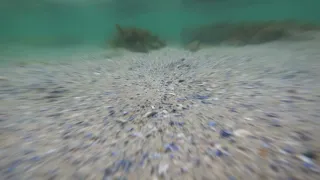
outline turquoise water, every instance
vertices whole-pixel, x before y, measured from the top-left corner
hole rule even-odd
[[[92,1],[84,0],[68,0],[64,1],[60,0],[38,0],[28,1],[18,0],[14,1],[6,0],[0,5],[0,19],[1,23],[0,36],[1,51],[4,52],[3,47],[7,48],[11,44],[25,45],[34,47],[55,46],[61,47],[82,44],[88,44],[100,46],[104,44],[106,40],[112,37],[115,30],[114,24],[135,26],[148,29],[162,38],[172,44],[179,44],[181,39],[180,34],[183,28],[199,24],[203,24],[215,22],[230,22],[291,19],[319,23],[320,19],[320,15],[318,7],[320,7],[320,1],[316,0],[164,0],[160,1],[156,0],[96,0]]]

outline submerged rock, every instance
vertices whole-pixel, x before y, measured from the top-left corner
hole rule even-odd
[[[133,27],[128,27],[124,28],[117,24],[116,25],[117,33],[114,38],[110,41],[110,46],[118,48],[118,47],[123,48],[135,52],[139,52],[146,53],[152,50],[160,49],[166,46],[166,43],[157,36],[152,34],[151,32],[145,29]]]

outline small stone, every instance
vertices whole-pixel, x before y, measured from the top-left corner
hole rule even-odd
[[[179,149],[179,148],[176,144],[172,142],[173,143],[167,144],[166,144],[164,148],[165,150],[165,152],[169,152],[178,151]]]
[[[311,151],[305,151],[307,152],[303,153],[304,156],[309,158],[312,159],[317,159],[317,154],[315,152]]]
[[[296,94],[298,92],[294,89],[291,89],[286,91],[289,93]]]
[[[33,157],[29,160],[36,162],[40,161],[41,159],[39,156],[35,156]]]
[[[204,100],[209,98],[209,96],[203,95],[195,95],[194,97],[195,99]]]
[[[8,81],[8,78],[3,76],[0,76],[0,81]]]
[[[183,167],[180,169],[181,173],[185,173],[188,172],[188,168],[187,167]]]
[[[271,126],[277,127],[281,127],[281,124],[279,120],[277,119],[273,119],[271,122]]]
[[[312,160],[309,158],[305,156],[300,154],[301,155],[297,155],[296,157],[304,162],[304,163],[313,164]]]
[[[135,132],[130,135],[133,137],[138,137],[143,139],[144,137],[142,133],[140,132]]]
[[[148,112],[142,117],[149,118],[154,116],[158,113],[156,112]]]
[[[267,158],[267,157],[269,153],[267,148],[260,148],[258,151],[259,156],[263,158]]]
[[[113,173],[111,169],[110,168],[106,168],[104,171],[104,173],[103,180],[107,180],[108,177],[112,176]]]
[[[216,152],[216,156],[220,157],[223,156],[223,152],[221,150],[217,149]]]
[[[279,172],[279,168],[274,164],[270,164],[269,167],[275,172]]]
[[[129,121],[131,121],[135,119],[135,115],[133,115],[129,117],[128,120]]]
[[[282,149],[287,153],[292,154],[294,153],[294,149],[290,146],[287,146]]]
[[[109,116],[114,116],[115,112],[114,110],[110,110],[109,112]]]
[[[232,112],[236,113],[238,111],[234,108],[230,108],[229,111]]]
[[[230,131],[226,130],[221,130],[220,133],[220,137],[225,138],[227,138],[233,135],[232,134]]]
[[[250,132],[244,129],[237,129],[239,130],[235,130],[233,134],[238,137],[244,138],[249,136],[253,136],[254,135]]]
[[[253,119],[249,117],[243,118],[247,121],[253,121]]]
[[[204,100],[200,101],[204,104],[213,104],[211,102]]]
[[[215,127],[216,126],[216,122],[212,121],[209,121],[208,124],[210,127]]]
[[[280,117],[276,114],[274,113],[266,113],[265,114],[267,117],[278,118]]]
[[[126,123],[127,121],[123,119],[117,119],[116,121],[120,123]]]
[[[158,174],[162,176],[166,174],[169,168],[169,164],[164,163],[160,163],[159,166],[158,170]]]

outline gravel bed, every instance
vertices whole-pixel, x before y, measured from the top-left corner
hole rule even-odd
[[[78,56],[79,60],[44,64],[30,64],[23,66],[13,66],[0,69],[0,177],[7,180],[36,180],[40,179],[53,180],[114,180],[173,179],[178,180],[197,179],[201,180],[276,179],[299,180],[320,179],[320,120],[320,51],[320,41],[311,40],[293,43],[289,42],[280,42],[257,46],[207,48],[195,53],[188,52],[180,49],[168,48],[147,54],[127,53],[114,57],[99,53],[84,57]]]

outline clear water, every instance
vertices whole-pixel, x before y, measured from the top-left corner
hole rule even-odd
[[[318,10],[320,6],[320,1],[314,0],[164,0],[160,1],[156,0],[67,0],[34,0],[30,1],[22,0],[3,0],[0,6],[0,20],[1,24],[0,33],[0,51],[2,55],[8,54],[15,55],[23,54],[22,48],[18,51],[8,50],[10,46],[17,45],[29,46],[33,48],[54,47],[65,48],[66,46],[83,45],[91,45],[99,47],[103,47],[106,39],[112,37],[115,30],[114,24],[129,25],[146,28],[172,44],[179,44],[181,40],[180,35],[182,29],[193,25],[217,22],[256,21],[265,20],[275,20],[290,19],[316,23],[320,22],[320,14]],[[3,62],[5,58],[0,59]]]

